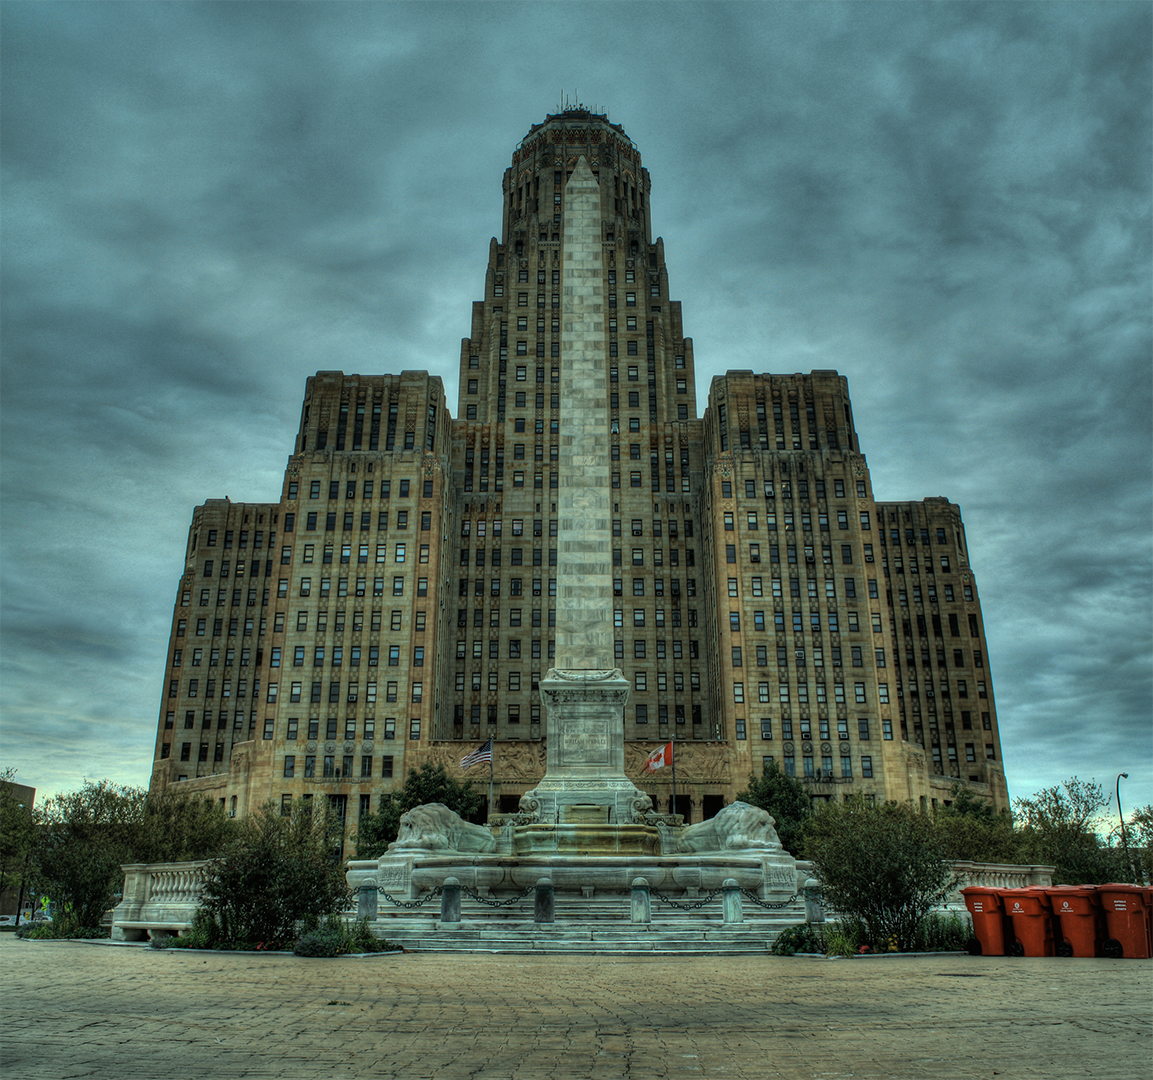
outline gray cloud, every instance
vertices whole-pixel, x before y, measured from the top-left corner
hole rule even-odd
[[[455,402],[457,353],[482,283],[488,238],[499,230],[500,182],[514,145],[568,90],[608,108],[637,142],[653,177],[653,215],[696,348],[700,397],[712,375],[733,367],[788,372],[835,366],[850,377],[859,431],[882,499],[945,494],[962,504],[986,617],[1011,790],[1021,795],[1079,772],[1106,781],[1127,770],[1126,803],[1153,802],[1150,736],[1150,10],[1146,4],[189,4],[9,4],[2,7],[3,263],[4,755],[25,781],[51,791],[92,775],[146,781],[170,610],[191,507],[207,498],[274,499],[293,436],[305,377],[321,367],[370,372],[431,368]]]

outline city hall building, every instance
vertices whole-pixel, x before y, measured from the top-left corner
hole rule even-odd
[[[941,805],[958,783],[1003,809],[1008,803],[984,625],[960,509],[943,497],[895,503],[875,492],[856,431],[847,380],[833,369],[783,375],[736,370],[714,378],[702,413],[696,398],[693,345],[671,292],[662,239],[651,239],[650,177],[632,140],[606,117],[578,108],[551,115],[517,145],[502,183],[501,238],[491,240],[484,282],[459,354],[459,398],[452,418],[440,378],[420,370],[378,375],[321,371],[309,379],[280,494],[266,504],[210,499],[193,512],[174,608],[155,749],[152,789],[175,784],[219,798],[235,813],[304,797],[329,799],[354,833],[356,821],[425,761],[458,773],[461,755],[491,737],[497,809],[508,811],[543,776],[548,730],[537,685],[553,663],[556,631],[558,491],[564,486],[566,307],[566,188],[578,167],[590,169],[600,192],[599,289],[611,492],[613,661],[633,685],[625,713],[626,771],[662,810],[672,809],[672,770],[646,774],[644,760],[660,744],[675,740],[678,811],[694,822],[713,815],[770,762],[804,781],[815,801],[851,795]]]

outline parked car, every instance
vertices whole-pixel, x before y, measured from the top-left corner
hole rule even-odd
[[[4,915],[0,917],[0,926],[16,926],[16,915]]]

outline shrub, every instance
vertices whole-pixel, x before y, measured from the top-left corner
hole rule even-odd
[[[344,936],[341,930],[326,926],[305,933],[296,941],[293,950],[296,955],[308,957],[335,957],[345,951],[344,944]]]
[[[103,927],[81,926],[75,916],[68,913],[61,913],[52,921],[23,922],[16,932],[18,937],[29,940],[78,939],[91,940],[109,938],[109,930]]]
[[[368,927],[367,919],[361,918],[348,925],[340,915],[330,915],[321,926],[306,932],[297,939],[293,950],[298,956],[329,957],[351,953],[371,953],[385,951],[394,951],[395,947],[373,936]]]
[[[959,915],[930,912],[921,922],[917,929],[912,946],[913,951],[964,951],[972,934],[969,925]]]
[[[787,928],[779,933],[770,950],[773,955],[790,956],[798,953],[825,953],[825,936],[820,926],[809,922]]]
[[[212,864],[208,872],[202,908],[205,920],[200,925],[212,948],[279,949],[296,940],[300,930],[314,930],[328,913],[342,909],[350,898],[342,864],[333,857],[335,837],[340,825],[324,803],[314,808],[300,800],[285,817],[271,804],[242,820],[223,856]]]
[[[944,845],[931,817],[919,814],[910,804],[871,804],[858,797],[842,803],[828,805],[810,819],[804,827],[805,851],[814,864],[827,906],[863,924],[863,943],[889,946],[895,937],[899,949],[911,947],[919,925],[932,908],[944,898],[951,884],[951,872],[944,860]]]
[[[856,935],[842,930],[834,930],[825,934],[825,952],[828,957],[849,957],[856,954],[859,947]]]

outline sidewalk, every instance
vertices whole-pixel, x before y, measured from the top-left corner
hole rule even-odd
[[[1146,961],[1044,960],[947,956],[869,961],[758,957],[684,959],[424,954],[329,960],[191,953],[61,942],[23,942],[0,936],[0,963],[5,991],[1,1066],[6,1080],[132,1080],[349,1077],[505,1080],[614,1080],[619,1077],[757,1080],[920,1080],[1132,1078],[1147,1075],[1153,1049],[1150,1015],[1153,963]]]

